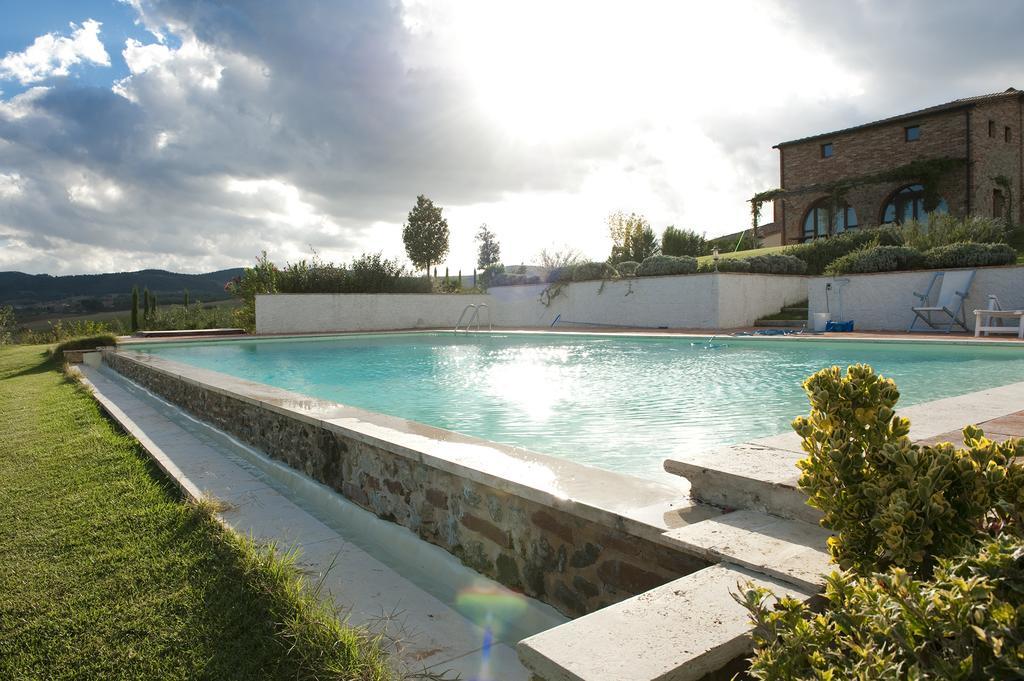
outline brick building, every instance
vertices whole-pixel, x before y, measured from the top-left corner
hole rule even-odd
[[[1003,92],[961,99],[952,102],[837,131],[780,143],[780,189],[774,199],[775,223],[781,226],[783,245],[913,218],[927,221],[929,212],[1005,217],[1024,225],[1024,100],[1024,92],[1011,88]]]

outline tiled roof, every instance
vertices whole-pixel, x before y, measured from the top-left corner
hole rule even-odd
[[[1004,91],[963,98],[942,104],[895,116],[847,128],[813,135],[776,144],[773,148],[799,143],[873,127],[925,116],[937,113],[971,107],[978,103],[1000,98],[1014,96],[1024,96],[1024,92],[1011,87]]]

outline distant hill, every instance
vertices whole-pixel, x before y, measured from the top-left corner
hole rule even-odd
[[[140,291],[146,288],[168,302],[181,298],[185,289],[189,291],[192,300],[212,301],[229,297],[224,288],[226,283],[243,272],[240,267],[202,274],[183,274],[153,269],[130,272],[82,275],[54,276],[46,274],[32,275],[19,272],[0,272],[0,305],[32,306],[79,298],[101,298],[114,296],[120,299],[130,294],[133,287],[137,285]]]

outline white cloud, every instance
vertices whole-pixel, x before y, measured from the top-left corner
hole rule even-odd
[[[98,211],[110,210],[120,201],[123,195],[123,190],[115,183],[108,180],[92,177],[84,179],[80,182],[67,187],[67,196],[69,201]]]
[[[1014,32],[1024,19],[1024,6],[977,12],[970,3],[909,0],[898,7],[880,0],[833,4],[802,0],[694,4],[641,1],[610,3],[472,0],[392,3],[198,3],[191,0],[126,0],[157,43],[127,40],[122,53],[129,73],[109,89],[50,83],[0,100],[0,171],[19,175],[16,200],[0,201],[0,233],[18,235],[24,270],[50,267],[50,252],[72,259],[60,270],[103,268],[110,261],[197,271],[243,264],[265,248],[278,260],[306,256],[310,245],[329,258],[346,260],[366,250],[402,256],[401,225],[417,194],[426,194],[445,209],[452,233],[449,269],[468,271],[476,261],[473,235],[482,221],[497,232],[506,262],[530,261],[540,249],[564,243],[598,259],[609,252],[604,218],[613,210],[642,212],[659,231],[670,223],[715,235],[744,228],[749,223],[748,197],[779,182],[776,142],[1023,82],[1024,47]],[[921,19],[926,27],[893,42],[891,28]],[[8,265],[18,259],[5,247]]]
[[[12,199],[23,194],[22,181],[21,176],[17,173],[0,173],[0,199]]]
[[[72,32],[70,37],[50,33],[37,37],[32,44],[22,52],[9,52],[0,62],[0,79],[16,79],[23,85],[38,82],[52,77],[60,77],[69,75],[71,67],[84,61],[103,66],[110,66],[110,59],[99,37],[101,23],[89,18],[80,27],[74,23],[69,24]]]

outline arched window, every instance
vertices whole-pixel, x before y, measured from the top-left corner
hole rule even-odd
[[[889,197],[884,207],[881,220],[881,224],[901,224],[906,221],[915,220],[927,225],[929,218],[929,213],[925,211],[924,186],[920,184],[914,184],[902,188]],[[948,213],[948,206],[944,198],[940,198],[932,213],[939,214]]]
[[[858,224],[855,210],[847,204],[843,202],[833,213],[832,208],[832,200],[828,198],[823,198],[814,203],[809,210],[804,221],[803,239],[807,241],[822,237],[826,237],[842,233],[848,230],[856,228]]]

